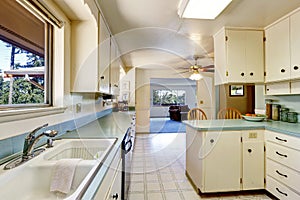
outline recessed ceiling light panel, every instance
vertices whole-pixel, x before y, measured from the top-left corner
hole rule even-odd
[[[204,19],[214,19],[230,4],[232,0],[181,0],[179,4],[178,13],[181,18],[185,18]]]

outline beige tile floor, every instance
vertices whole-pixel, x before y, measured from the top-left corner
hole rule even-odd
[[[197,200],[201,199],[220,200],[268,200],[273,199],[262,193],[234,194],[218,194],[200,197],[195,191],[185,176],[185,134],[169,133],[164,134],[136,134],[135,147],[133,154],[133,163],[131,180],[131,184],[129,192],[129,200]]]

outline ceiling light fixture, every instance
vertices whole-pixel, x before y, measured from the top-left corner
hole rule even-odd
[[[232,0],[181,0],[179,4],[178,11],[178,15],[182,18],[206,19],[214,19],[230,4]]]
[[[199,81],[197,80],[201,80],[203,77],[198,71],[194,71],[189,78],[189,79]]]

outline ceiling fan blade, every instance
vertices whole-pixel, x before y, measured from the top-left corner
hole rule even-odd
[[[204,66],[201,68],[214,68],[214,65],[206,65],[208,66]]]
[[[207,68],[203,68],[199,70],[202,72],[214,72],[216,70],[208,68]]]

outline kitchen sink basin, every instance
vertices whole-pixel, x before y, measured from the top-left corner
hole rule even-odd
[[[103,161],[115,143],[116,139],[62,139],[54,142],[54,147],[46,150],[38,156],[21,165],[9,170],[2,170],[0,176],[0,193],[1,199],[20,199],[24,200],[31,199],[29,200],[46,199],[75,199],[83,193],[90,180],[99,168],[101,161]],[[57,162],[62,159],[79,159],[78,163],[76,166],[70,192],[66,194],[54,192],[50,192],[50,188],[53,172]]]

